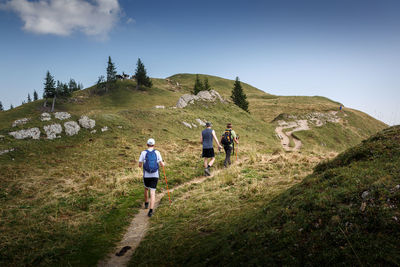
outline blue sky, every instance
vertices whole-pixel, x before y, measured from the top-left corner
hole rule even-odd
[[[0,0],[0,100],[7,109],[12,104],[16,106],[36,89],[41,96],[45,74],[48,69],[59,81],[67,81],[71,78],[83,83],[85,87],[94,84],[100,75],[104,75],[108,56],[112,57],[119,72],[134,73],[138,56],[142,59],[151,77],[164,78],[177,73],[202,73],[233,79],[237,76],[243,81],[272,94],[285,95],[321,95],[343,103],[347,107],[359,109],[389,124],[400,124],[400,74],[400,0],[312,0],[248,1],[230,0],[198,1],[72,0]]]

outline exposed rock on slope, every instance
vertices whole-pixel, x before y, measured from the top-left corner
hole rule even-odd
[[[215,102],[218,100],[222,103],[226,102],[225,101],[216,90],[211,90],[209,91],[200,91],[197,95],[185,94],[179,98],[179,99],[176,106],[179,108],[183,108],[190,104],[192,104],[196,101],[200,101]]]
[[[29,128],[31,129],[26,129],[12,132],[8,133],[16,139],[27,139],[25,138],[39,139],[40,137],[40,129],[38,128]]]

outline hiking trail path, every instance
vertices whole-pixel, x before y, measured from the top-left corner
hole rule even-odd
[[[305,130],[309,130],[311,128],[309,128],[307,120],[299,120],[291,122],[288,123],[284,121],[280,121],[278,127],[276,127],[275,131],[277,135],[281,142],[281,144],[285,151],[297,151],[301,149],[302,144],[301,140],[298,139],[292,135],[293,132]],[[289,146],[290,142],[291,137],[294,143],[295,144],[293,148]],[[285,129],[289,129],[291,128],[295,128],[290,131],[286,132],[282,131]]]
[[[149,209],[140,208],[139,212],[135,215],[125,233],[121,241],[118,242],[113,252],[108,254],[105,258],[99,261],[97,266],[102,267],[110,267],[127,266],[128,263],[136,249],[145,236],[149,227],[150,219],[147,215]],[[182,188],[189,185],[201,183],[208,179],[213,177],[223,170],[217,169],[213,171],[212,176],[201,176],[193,179],[175,187],[170,189],[170,194],[175,190]],[[167,192],[165,190],[160,193],[156,194],[155,209],[158,207],[161,200]],[[125,246],[130,246],[131,248],[125,252],[125,254],[121,256],[116,256],[116,253],[120,252]],[[158,178],[162,180],[162,177]]]

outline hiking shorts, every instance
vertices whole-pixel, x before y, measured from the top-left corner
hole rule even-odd
[[[144,187],[151,190],[156,190],[157,185],[158,181],[158,178],[146,178],[144,177],[143,179],[144,183]]]
[[[203,147],[202,157],[205,158],[213,158],[215,157],[214,150],[213,148],[204,149]]]

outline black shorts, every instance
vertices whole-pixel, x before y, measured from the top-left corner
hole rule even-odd
[[[203,147],[202,157],[205,158],[211,158],[215,157],[214,150],[213,148],[205,149]]]
[[[143,178],[144,182],[144,185],[146,188],[155,190],[157,186],[158,180],[158,178]]]

